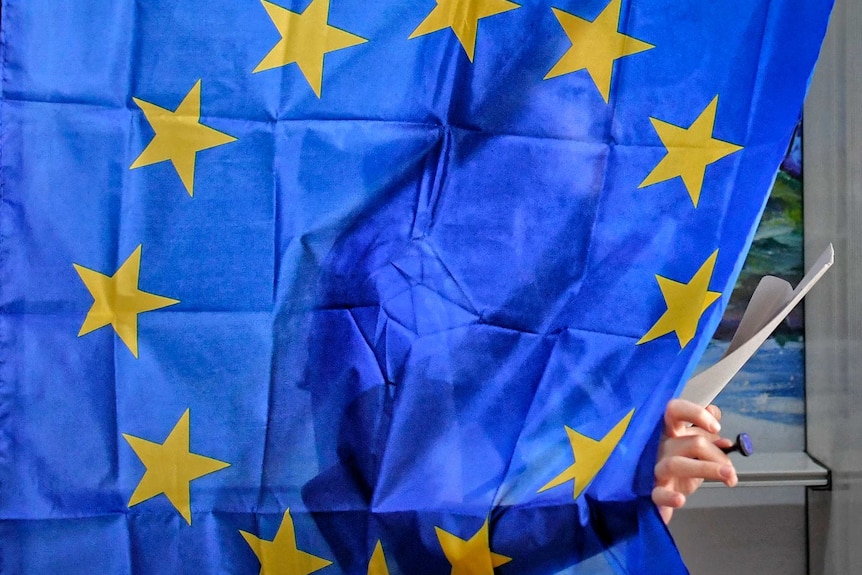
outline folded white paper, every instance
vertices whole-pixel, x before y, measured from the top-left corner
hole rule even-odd
[[[831,243],[794,290],[787,281],[773,276],[764,276],[755,290],[729,347],[721,359],[715,364],[691,378],[683,389],[680,397],[703,406],[708,405],[724,388],[742,367],[754,354],[790,312],[817,282],[834,262],[834,251]]]

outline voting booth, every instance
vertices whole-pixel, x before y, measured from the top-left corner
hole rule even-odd
[[[672,530],[692,573],[729,573],[835,574],[859,572],[862,567],[859,518],[861,513],[862,427],[859,422],[860,391],[858,381],[862,308],[855,294],[862,284],[860,265],[862,238],[862,183],[862,70],[854,55],[862,49],[858,32],[862,23],[862,6],[855,2],[840,0],[835,4],[830,27],[806,102],[802,151],[804,191],[804,259],[809,267],[829,242],[835,244],[835,264],[804,302],[804,397],[797,400],[804,409],[804,423],[780,427],[765,425],[755,440],[760,452],[748,459],[737,458],[741,484],[734,490],[705,487],[673,521]],[[746,419],[730,410],[731,434]],[[760,402],[788,402],[787,397],[763,397]],[[727,391],[732,395],[736,386],[746,382],[734,382]],[[723,406],[721,395],[715,402]]]
[[[862,10],[851,0],[839,1],[804,120],[793,133],[833,0],[765,0],[724,5],[690,2],[450,0],[364,4],[356,1],[288,0],[255,2],[170,0],[124,3],[96,0],[56,7],[48,0],[0,0],[0,573],[330,573],[334,575],[549,575],[657,573],[850,573],[862,570],[853,524],[860,498],[857,398],[861,226],[860,65]],[[707,483],[675,518],[668,533],[657,454],[677,437],[663,429],[667,405],[679,394],[693,402],[723,407],[723,435],[746,434],[735,490]],[[754,231],[787,141],[791,140],[760,229]],[[725,320],[696,370],[726,307]]]

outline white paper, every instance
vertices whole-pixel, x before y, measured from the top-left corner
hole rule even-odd
[[[758,284],[728,349],[722,358],[717,363],[691,378],[683,389],[680,397],[703,406],[708,405],[724,388],[731,379],[754,354],[790,312],[817,282],[834,262],[834,251],[831,243],[794,290],[786,280],[766,275]]]

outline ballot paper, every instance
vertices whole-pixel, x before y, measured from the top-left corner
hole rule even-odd
[[[785,280],[772,276],[763,277],[754,292],[737,330],[726,352],[718,362],[691,378],[684,387],[680,397],[703,406],[709,405],[737,373],[832,265],[834,261],[834,251],[831,243],[805,275],[795,289]]]

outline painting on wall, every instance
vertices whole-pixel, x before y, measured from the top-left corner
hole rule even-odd
[[[730,434],[745,430],[755,438],[759,451],[800,451],[804,449],[805,418],[804,385],[804,344],[803,303],[793,311],[716,400],[724,415],[724,426]],[[797,126],[788,151],[780,167],[760,224],[757,230],[749,253],[724,316],[696,371],[701,370],[717,362],[727,348],[755,288],[763,275],[773,275],[786,280],[795,286],[804,275],[802,213],[802,122]]]

